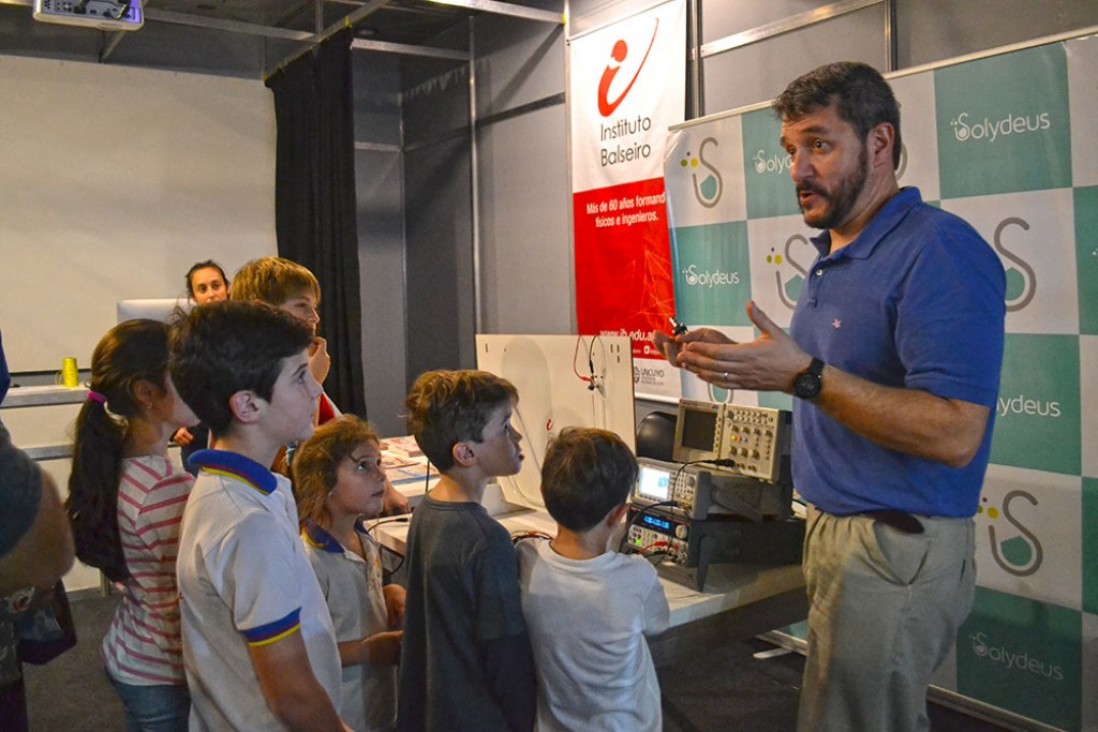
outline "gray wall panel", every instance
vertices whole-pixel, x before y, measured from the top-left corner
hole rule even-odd
[[[402,181],[403,158],[399,152],[358,151],[356,155],[356,174],[360,273],[363,325],[362,334],[367,414],[383,435],[405,434],[403,399],[406,380],[405,363],[406,301],[404,287],[404,207]]]
[[[565,112],[562,104],[492,125],[481,131],[479,152],[481,203],[483,314],[482,331],[492,333],[560,334],[574,332],[574,297],[570,239],[571,209],[564,151]]]
[[[422,371],[439,368],[469,368],[473,366],[473,279],[470,193],[469,142],[464,137],[405,152],[405,202],[407,313],[407,375],[409,383]]]
[[[711,114],[769,100],[781,92],[790,80],[824,63],[843,60],[864,61],[883,71],[886,51],[883,39],[884,19],[883,6],[875,6],[822,23],[704,59],[703,66],[704,114]]]
[[[564,26],[510,18],[490,16],[476,20],[476,71],[478,116],[482,118],[564,92],[564,71],[565,59]]]
[[[1098,3],[1094,0],[964,0],[897,0],[897,32],[900,68],[916,66],[1074,30],[1098,25]]]

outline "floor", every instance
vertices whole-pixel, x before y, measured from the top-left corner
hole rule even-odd
[[[686,662],[664,668],[660,673],[664,702],[664,728],[666,732],[778,732],[794,729],[803,657],[793,653],[760,659],[754,655],[775,649],[765,641],[753,640],[720,644]],[[75,648],[44,667],[26,667],[32,732],[70,732],[124,730],[120,703],[99,666],[98,647],[113,613],[118,598],[93,596],[76,598],[72,604],[79,640]],[[933,729],[939,732],[991,732],[1002,728],[935,705],[930,706]]]

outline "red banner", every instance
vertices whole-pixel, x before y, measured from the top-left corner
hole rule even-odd
[[[653,329],[665,329],[674,307],[668,226],[663,177],[663,158],[669,125],[683,121],[686,65],[685,2],[673,0],[571,40],[569,103],[578,330],[582,334],[628,335],[632,338],[635,358],[655,358],[649,343]],[[662,372],[636,383],[640,391],[663,396],[677,396],[679,383]]]
[[[669,242],[663,177],[574,194],[575,257],[578,329],[581,334],[627,335],[634,339],[634,356],[643,356],[643,341],[649,339],[653,329],[667,329],[667,319],[674,311]]]

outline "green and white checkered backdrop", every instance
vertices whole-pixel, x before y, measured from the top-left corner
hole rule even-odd
[[[902,108],[903,154],[899,183],[920,187],[924,200],[968,219],[997,251],[1007,272],[1006,349],[991,460],[977,517],[978,590],[974,610],[958,635],[954,654],[936,676],[935,685],[1066,730],[1098,730],[1098,417],[1098,36],[1088,36],[1000,53],[894,76],[891,80]],[[677,315],[686,324],[715,326],[740,341],[756,335],[743,307],[752,298],[775,320],[786,327],[814,255],[788,173],[788,157],[779,144],[780,124],[768,107],[708,117],[673,128],[665,162]],[[791,408],[785,395],[724,392],[685,375],[683,396]]]

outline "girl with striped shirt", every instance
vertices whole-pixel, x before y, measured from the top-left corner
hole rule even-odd
[[[67,503],[79,559],[98,569],[123,589],[122,598],[100,650],[104,668],[122,700],[129,731],[186,730],[190,704],[181,655],[179,601],[175,570],[180,521],[194,478],[172,464],[167,455],[168,442],[177,429],[198,422],[189,407],[179,398],[168,374],[168,337],[166,324],[150,320],[131,320],[118,325],[104,336],[93,353],[88,397],[76,420],[73,464]]]

